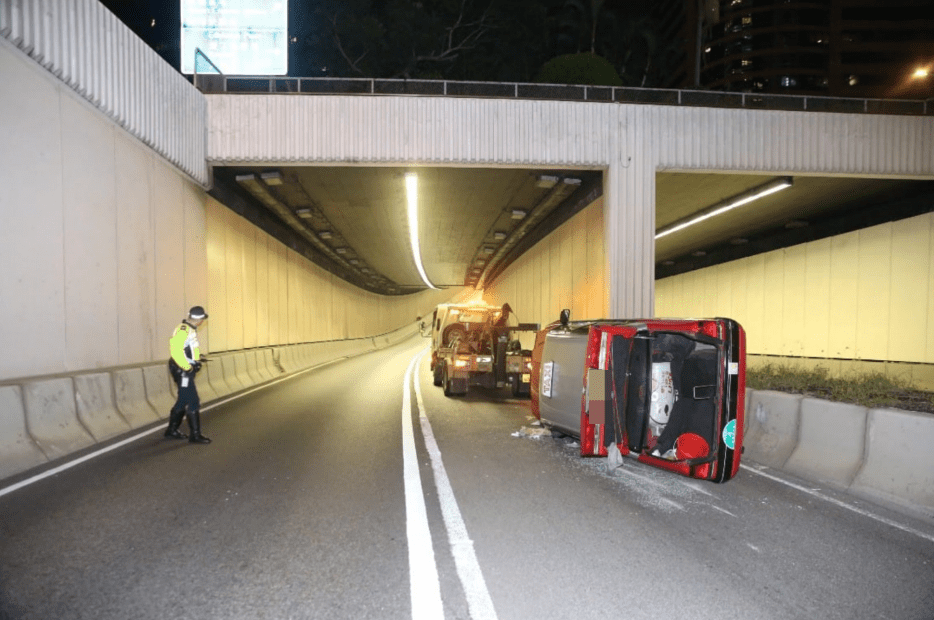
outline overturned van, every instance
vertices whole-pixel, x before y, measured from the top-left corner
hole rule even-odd
[[[745,367],[745,331],[732,319],[654,319],[570,321],[568,311],[563,311],[560,320],[538,331],[532,355],[531,378],[531,411],[546,427],[580,438],[581,456],[607,456],[612,449],[647,464],[695,478],[723,482],[733,478],[739,469],[744,421]]]

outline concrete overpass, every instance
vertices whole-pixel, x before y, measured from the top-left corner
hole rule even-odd
[[[625,102],[611,96],[577,101],[484,96],[292,94],[203,94],[177,74],[93,0],[64,5],[13,1],[0,6],[0,71],[7,86],[0,95],[3,240],[3,339],[9,351],[0,368],[8,402],[24,401],[28,385],[83,373],[156,367],[165,359],[165,338],[189,306],[203,303],[211,314],[205,339],[207,350],[237,355],[264,350],[276,352],[347,340],[360,343],[406,326],[459,289],[384,295],[317,260],[309,239],[280,226],[271,232],[238,206],[215,180],[290,168],[316,179],[364,177],[361,185],[411,169],[437,177],[437,186],[476,170],[508,187],[537,176],[597,179],[599,199],[564,207],[578,211],[512,260],[484,286],[490,301],[509,301],[526,321],[549,321],[565,306],[577,317],[723,313],[741,320],[750,332],[750,353],[903,363],[926,373],[934,362],[934,331],[927,327],[933,297],[934,227],[930,212],[822,241],[671,277],[656,286],[658,252],[671,259],[696,250],[698,241],[716,235],[719,243],[752,232],[755,211],[656,245],[655,230],[776,175],[829,180],[839,193],[864,190],[867,178],[892,184],[916,206],[923,191],[903,184],[934,180],[934,117],[922,101],[918,112],[888,113],[865,104],[858,112],[826,112]],[[470,271],[503,209],[484,201],[475,208],[440,208],[445,189],[427,201],[439,207],[422,216],[428,274],[441,282]],[[352,244],[357,253],[404,285],[414,281],[395,214],[375,212],[376,224]],[[27,466],[62,451],[28,447]],[[838,289],[846,307],[833,299],[817,302],[806,293]],[[19,422],[9,446],[31,442],[26,426]],[[348,217],[341,234],[351,239],[359,221]],[[380,234],[396,251],[373,250]],[[808,305],[816,307],[821,321],[804,320]],[[773,215],[789,211],[788,203],[769,206]],[[905,324],[926,325],[917,333],[903,329]],[[309,198],[326,207],[326,193]]]

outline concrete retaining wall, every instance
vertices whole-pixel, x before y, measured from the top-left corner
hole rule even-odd
[[[814,482],[835,488],[929,522],[934,522],[934,420],[934,415],[893,409],[875,409],[776,392],[747,390],[745,449],[743,458]]]
[[[137,428],[158,420],[159,416],[154,408],[147,399],[143,373],[141,368],[132,368],[112,372],[116,406],[132,428]]]
[[[745,455],[757,462],[778,469],[782,468],[794,450],[798,442],[798,430],[800,422],[800,404],[802,396],[768,391],[755,391],[750,398],[750,409],[747,410],[746,419],[749,429],[744,438]]]
[[[888,409],[872,409],[867,412],[866,442],[867,446],[864,463],[849,489],[852,493],[878,503],[893,504],[915,514],[919,509],[929,519],[934,519],[934,425],[934,415]]]
[[[165,362],[140,366],[73,374],[69,376],[25,380],[21,383],[0,386],[0,480],[46,464],[80,450],[166,419],[175,400],[176,390]],[[199,375],[197,385],[201,402],[205,404],[321,364],[365,353],[397,343],[417,333],[417,326],[411,325],[382,336],[349,340],[319,342],[212,354]]]

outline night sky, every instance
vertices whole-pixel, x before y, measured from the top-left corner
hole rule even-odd
[[[112,12],[176,69],[180,67],[180,0],[99,0]],[[326,0],[289,0],[289,28],[290,48],[289,75],[308,77],[322,74],[313,59],[303,58],[308,54],[296,53],[293,44],[327,38],[320,20],[314,12],[324,4]],[[606,0],[603,5],[604,11],[623,18],[647,14],[650,0]],[[563,0],[544,0],[541,5],[550,7],[551,12],[558,11],[567,3]],[[509,0],[499,0],[498,5],[508,9],[517,5]],[[524,20],[522,13],[510,17],[518,21]],[[386,0],[376,0],[371,4],[382,5]]]

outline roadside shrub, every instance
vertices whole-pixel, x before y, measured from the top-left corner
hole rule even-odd
[[[828,368],[819,366],[812,369],[804,369],[781,364],[768,363],[754,368],[747,368],[747,387],[758,390],[774,390],[876,408],[886,407],[934,413],[934,393],[914,389],[906,382],[879,372],[861,373],[851,373],[841,376],[832,376]]]

